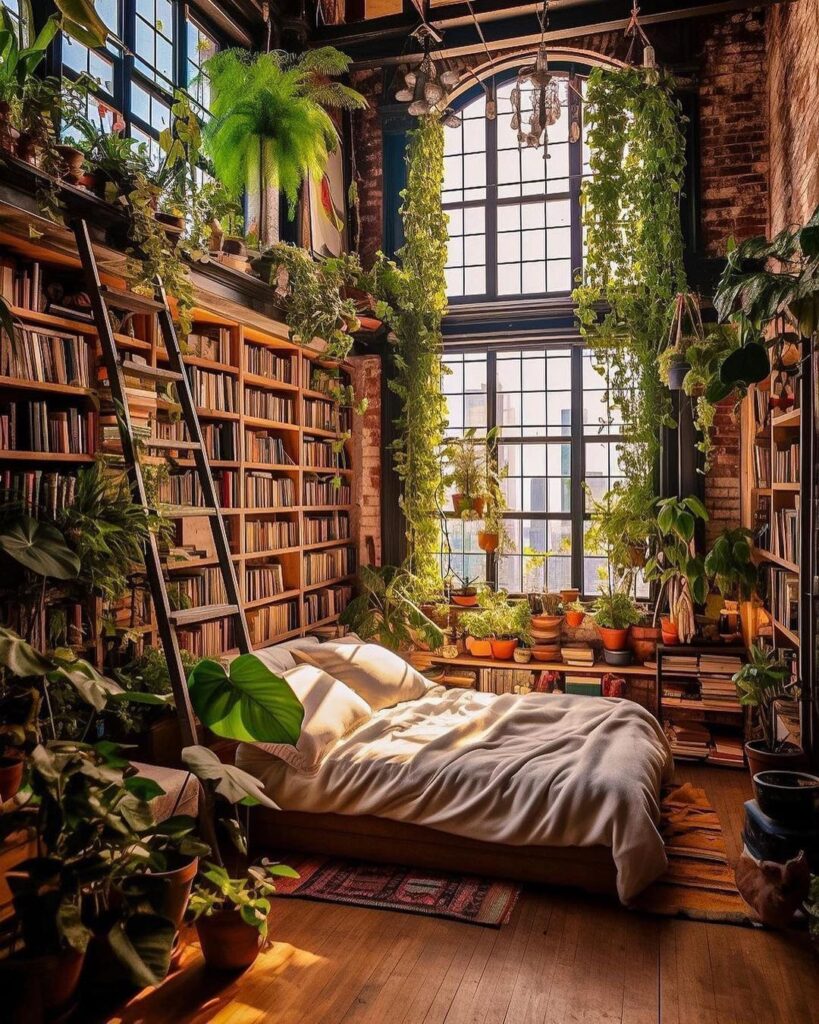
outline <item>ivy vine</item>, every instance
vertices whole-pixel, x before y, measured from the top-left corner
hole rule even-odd
[[[401,482],[400,505],[406,519],[407,568],[433,589],[440,580],[438,560],[439,522],[435,513],[444,498],[439,453],[446,426],[446,403],[440,384],[442,369],[442,320],[447,304],[444,270],[447,257],[447,219],[441,205],[444,142],[443,128],[437,118],[424,118],[412,134],[407,156],[408,172],[402,207],[405,243],[399,252],[399,265],[380,255],[372,272],[372,288],[379,301],[375,313],[389,324],[394,338],[394,377],[388,384],[401,401],[402,411],[397,423],[398,437],[393,446],[395,468]]]
[[[627,67],[614,70],[595,69],[589,77],[586,98],[586,116],[591,175],[583,184],[582,213],[587,245],[582,282],[574,291],[580,329],[608,381],[610,410],[622,420],[621,464],[624,480],[615,486],[613,500],[624,500],[639,522],[655,500],[655,481],[661,443],[658,424],[669,421],[669,400],[658,373],[658,357],[667,341],[675,294],[685,289],[679,207],[685,163],[684,120],[671,77],[661,72]]]

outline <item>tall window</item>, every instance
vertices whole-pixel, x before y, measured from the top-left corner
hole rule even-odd
[[[441,565],[444,575],[451,569],[462,579],[488,580],[515,593],[576,587],[587,595],[595,595],[607,569],[605,554],[591,549],[586,539],[590,506],[585,489],[599,499],[620,476],[618,425],[610,422],[605,381],[581,346],[521,347],[496,344],[481,351],[447,352],[442,387],[447,399],[449,419],[448,436],[457,437],[474,427],[478,436],[497,425],[497,441],[490,454],[504,472],[505,524],[511,543],[508,550],[496,559],[480,550],[477,535],[483,523],[461,520],[452,510],[451,495],[447,495],[441,534]]]
[[[572,271],[579,266],[582,246],[579,211],[579,187],[583,164],[583,153],[579,79],[560,77],[561,114],[557,123],[548,129],[547,157],[542,149],[521,148],[512,125],[512,79],[492,86],[497,98],[497,119],[486,120],[486,100],[483,91],[459,110],[463,120],[460,128],[446,130],[442,203],[449,216],[450,244],[446,271],[449,299],[456,302],[522,296],[567,295],[573,287]]]

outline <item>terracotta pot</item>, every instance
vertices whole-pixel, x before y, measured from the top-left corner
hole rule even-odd
[[[764,740],[753,740],[745,744],[745,752],[751,777],[765,771],[797,771],[808,767],[806,755],[802,749],[792,744],[786,744],[784,748],[775,754],[767,749]]]
[[[0,984],[4,1011],[12,1011],[9,1019],[23,1021],[67,1021],[72,1013],[82,970],[86,955],[69,947],[55,954],[36,957],[14,956],[0,961]]]
[[[206,965],[211,969],[230,971],[241,971],[249,967],[256,959],[260,950],[261,937],[257,928],[244,922],[238,911],[231,909],[222,909],[209,916],[201,916],[196,921],[196,927]]]
[[[511,660],[518,643],[518,639],[505,639],[493,638],[490,640],[491,654],[494,659],[507,661]]]
[[[563,619],[563,615],[550,615],[543,614],[539,615],[532,615],[531,624],[533,628],[539,631],[557,631],[562,624]]]
[[[641,664],[655,657],[657,644],[661,636],[661,631],[659,627],[649,626],[632,626],[629,639],[629,645],[634,655],[635,661]]]
[[[0,759],[0,803],[10,799],[17,794],[22,782],[24,763],[22,758],[4,757]]]
[[[179,867],[163,872],[151,872],[144,875],[134,875],[133,882],[138,886],[145,886],[151,898],[151,903],[157,913],[173,922],[177,932],[181,926],[188,903],[191,888],[199,866],[199,859],[194,857],[189,859]]]
[[[245,242],[242,238],[235,236],[225,236],[222,245],[223,251],[229,255],[247,257],[247,247]]]
[[[478,531],[478,546],[483,550],[490,553],[496,551],[499,545],[499,534],[495,532],[483,531]]]
[[[472,508],[480,518],[484,515],[485,507],[485,497],[477,497],[472,500]]]
[[[604,648],[611,651],[619,651],[626,648],[628,639],[629,629],[617,629],[599,626],[598,627],[601,636]]]
[[[55,148],[61,159],[63,166],[62,176],[69,181],[75,184],[79,183],[83,177],[84,173],[84,164],[85,158],[83,152],[73,146],[65,145],[59,145]]]
[[[452,602],[459,607],[473,607],[477,605],[477,594],[452,594]]]
[[[458,493],[452,495],[452,499],[454,512],[458,515],[461,515],[465,512],[470,511],[473,507],[473,503],[465,495]]]
[[[637,545],[629,545],[627,550],[629,563],[632,568],[643,568],[647,560],[645,547],[641,547]]]
[[[566,621],[568,626],[572,628],[578,628],[582,623],[586,613],[582,611],[566,611]]]
[[[560,596],[564,606],[572,603],[578,600],[580,596],[580,591],[576,588],[572,588],[568,589],[560,590]]]
[[[492,657],[492,650],[491,641],[484,639],[478,639],[467,635],[465,643],[467,651],[474,657],[483,658],[488,658]]]
[[[680,643],[678,631],[675,624],[668,618],[662,618],[660,619],[662,641],[664,645],[674,646]]]
[[[40,147],[35,138],[28,133],[20,133],[16,144],[17,154],[18,158],[35,166],[39,163],[39,153]]]

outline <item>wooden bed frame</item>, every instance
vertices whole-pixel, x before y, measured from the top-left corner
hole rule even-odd
[[[616,869],[610,848],[598,845],[589,847],[517,846],[491,843],[453,835],[424,826],[409,824],[376,817],[279,811],[255,807],[249,832],[255,853],[270,855],[272,851],[293,851],[506,879],[527,883],[577,887],[592,893],[616,895]]]

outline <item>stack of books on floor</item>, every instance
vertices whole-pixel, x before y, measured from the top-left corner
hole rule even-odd
[[[744,745],[741,739],[729,736],[717,735],[713,737],[712,747],[708,757],[708,762],[733,767],[741,767],[744,763]]]
[[[564,662],[568,665],[580,667],[593,666],[595,659],[594,650],[590,646],[574,644],[562,647],[560,653]]]
[[[711,746],[711,735],[708,728],[694,722],[676,722],[666,725],[666,733],[674,756],[696,759],[705,759],[709,754]]]

